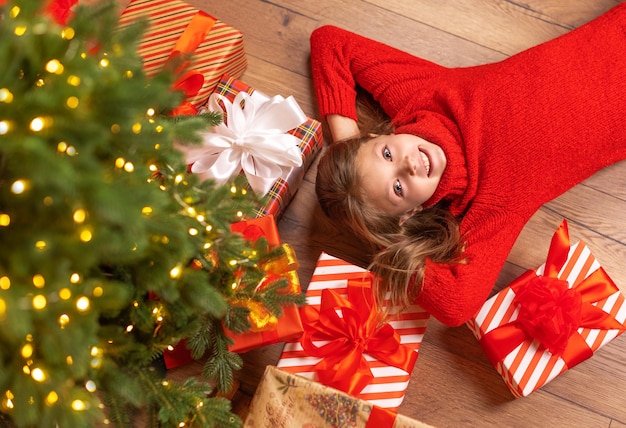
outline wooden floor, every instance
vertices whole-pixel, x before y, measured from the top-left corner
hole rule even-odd
[[[467,66],[500,60],[519,51],[562,34],[586,22],[620,2],[613,0],[572,1],[552,0],[528,0],[524,2],[497,0],[227,0],[188,0],[193,4],[238,28],[244,35],[249,64],[242,80],[268,94],[293,95],[308,115],[318,118],[309,69],[309,34],[321,24],[335,24],[447,66]],[[433,319],[429,324],[415,369],[401,411],[405,415],[439,427],[478,426],[519,427],[626,427],[626,334],[603,348],[594,356],[526,398],[514,399],[466,327],[446,328]],[[495,287],[502,288],[524,270],[542,264],[552,234],[563,218],[568,218],[572,240],[586,241],[614,281],[626,293],[626,162],[606,169],[540,209],[523,230]],[[315,164],[279,224],[282,239],[295,247],[301,266],[299,273],[303,287],[307,286],[320,251],[325,251],[358,264],[366,263],[368,257],[350,237],[343,235],[324,219],[314,196]],[[244,354],[245,366],[239,375],[241,385],[234,402],[235,410],[243,414],[265,366],[277,362],[283,345],[274,345]],[[200,364],[173,371],[172,376],[199,374]]]

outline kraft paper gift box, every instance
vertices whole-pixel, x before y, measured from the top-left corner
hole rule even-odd
[[[236,333],[224,327],[225,334],[234,342],[228,347],[231,352],[242,353],[259,347],[297,338],[301,335],[303,330],[299,311],[295,303],[283,307],[283,314],[277,318],[272,315],[264,308],[257,308],[259,313],[251,311],[251,323],[252,327],[249,332]],[[261,238],[266,239],[271,249],[282,245],[274,217],[270,215],[231,224],[231,230],[242,234],[244,238],[250,241],[255,241]],[[263,268],[267,274],[265,280],[271,281],[284,277],[288,283],[288,292],[297,294],[301,293],[300,283],[297,272],[298,264],[295,254],[289,245],[282,244],[285,251],[285,256],[279,260],[273,261]],[[165,365],[169,369],[193,362],[190,351],[186,347],[184,341],[178,344],[172,349],[164,352]],[[231,302],[231,304],[241,304],[245,306],[247,302]],[[259,287],[264,286],[262,281]]]
[[[467,324],[480,343],[489,359],[500,374],[515,397],[527,396],[570,368],[585,360],[624,331],[626,316],[624,297],[585,244],[581,241],[570,246],[567,224],[564,220],[552,238],[546,262],[535,270],[529,270],[487,301],[474,317]]]
[[[380,312],[372,306],[371,273],[323,252],[319,259],[306,293],[306,305],[300,308],[304,331],[300,340],[286,343],[277,366],[281,369],[327,385],[369,402],[379,407],[395,411],[402,403],[430,315],[416,304],[399,313],[391,307],[389,316],[381,327],[378,321]]]
[[[178,146],[185,154],[191,172],[199,175],[201,179],[210,179],[220,186],[239,173],[246,175],[249,186],[261,200],[256,212],[257,216],[272,214],[279,219],[303,181],[304,175],[323,145],[321,123],[306,116],[292,96],[285,98],[279,95],[270,97],[230,75],[224,75],[202,112],[206,110],[217,111],[223,114],[224,122],[203,134],[203,143],[199,146]]]
[[[294,427],[345,428],[426,428],[430,426],[388,410],[379,408],[335,389],[268,365],[253,397],[243,428],[262,427],[289,428]]]
[[[148,76],[154,75],[175,58],[189,60],[188,64],[183,62],[181,66],[188,65],[186,74],[177,83],[177,87],[185,90],[189,107],[178,113],[195,114],[195,109],[204,104],[224,73],[228,73],[233,76],[241,76],[247,65],[242,35],[240,31],[181,0],[132,0],[121,15],[119,24],[122,28],[141,18],[147,18],[149,26],[142,38],[137,50],[144,62],[144,68]]]

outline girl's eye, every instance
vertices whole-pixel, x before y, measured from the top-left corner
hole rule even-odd
[[[394,183],[394,193],[399,196],[401,196],[403,195],[403,191],[402,186],[399,180],[396,180]]]
[[[390,151],[387,146],[385,146],[382,152],[384,159],[388,160],[392,160],[391,152]]]

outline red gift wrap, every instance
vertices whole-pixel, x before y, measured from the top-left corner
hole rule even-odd
[[[394,313],[383,320],[374,304],[371,283],[372,276],[370,272],[322,252],[306,294],[307,305],[301,308],[304,333],[299,341],[286,343],[278,364],[279,369],[300,375],[345,392],[385,409],[396,411],[402,402],[413,370],[429,316],[420,306],[411,306],[401,313]]]
[[[487,301],[472,320],[467,324],[479,341],[487,356],[500,374],[515,397],[527,396],[565,371],[592,356],[594,352],[626,330],[626,308],[624,297],[584,243],[579,242],[571,246],[565,220],[553,236],[546,263],[534,270],[529,270]]]
[[[177,66],[176,70],[187,69],[186,73],[176,82],[176,88],[184,91],[188,99],[174,114],[195,114],[198,107],[206,101],[224,73],[239,77],[246,68],[247,64],[241,32],[218,19],[180,0],[132,0],[120,17],[120,26],[128,25],[140,18],[148,18],[149,28],[143,36],[138,47],[138,52],[144,61],[144,69],[150,77],[165,67],[171,65]]]
[[[255,328],[254,323],[251,331],[244,333],[235,333],[225,328],[225,334],[233,340],[233,344],[229,346],[229,350],[233,352],[242,353],[259,347],[297,338],[302,334],[303,330],[300,313],[296,304],[283,306],[283,315],[271,321],[264,320],[265,325]],[[271,247],[275,248],[281,245],[279,234],[274,217],[270,215],[231,224],[231,231],[241,233],[247,240],[254,241],[262,237],[266,239]],[[290,292],[297,293],[301,292],[299,280],[296,272],[298,265],[293,252],[289,246],[283,244],[286,254],[283,260],[276,261],[270,266],[266,267],[267,281],[272,281],[281,277],[287,279]],[[186,364],[194,361],[183,340],[172,349],[164,353],[165,365],[169,369]],[[263,287],[264,279],[258,287]]]

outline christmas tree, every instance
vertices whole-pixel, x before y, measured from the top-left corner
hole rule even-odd
[[[248,317],[254,303],[279,317],[282,305],[302,301],[302,295],[290,293],[285,280],[272,281],[259,292],[256,286],[264,277],[263,264],[282,256],[282,248],[269,249],[263,238],[253,243],[229,231],[230,224],[252,214],[256,199],[238,182],[217,188],[188,174],[182,154],[174,148],[174,142],[198,143],[198,131],[220,122],[220,115],[172,117],[169,113],[183,101],[183,95],[172,89],[176,75],[167,70],[148,79],[135,49],[146,21],[119,30],[113,3],[77,8],[64,26],[49,17],[42,0],[24,0],[5,3],[0,12],[0,201],[0,422],[8,418],[19,427],[132,426],[132,412],[142,408],[151,426],[239,426],[242,422],[231,412],[228,400],[210,396],[212,389],[228,390],[243,361],[229,350],[223,324],[237,332],[251,329]],[[191,378],[181,383],[164,380],[153,367],[163,352],[184,338],[196,358],[206,356],[204,383]]]

